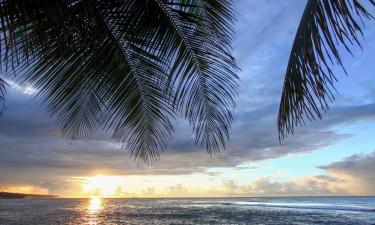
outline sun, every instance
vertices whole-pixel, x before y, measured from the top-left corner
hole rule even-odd
[[[115,197],[121,189],[121,188],[124,183],[124,179],[120,177],[116,176],[110,176],[96,175],[98,176],[91,177],[87,177],[83,184],[83,189],[85,193],[91,196],[102,197]]]

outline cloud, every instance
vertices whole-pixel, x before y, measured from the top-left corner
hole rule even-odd
[[[39,107],[36,101],[32,104],[29,98],[21,98],[17,97],[9,106],[7,113],[0,121],[0,168],[2,172],[0,176],[0,183],[10,185],[14,184],[23,185],[29,184],[38,185],[45,182],[58,182],[72,176],[83,176],[94,175],[98,170],[110,174],[118,174],[127,175],[132,174],[145,175],[149,174],[168,175],[202,173],[208,168],[217,167],[234,167],[243,163],[276,158],[292,154],[309,152],[334,143],[348,136],[336,133],[329,128],[342,124],[353,122],[371,120],[372,105],[360,106],[347,106],[333,111],[327,119],[313,130],[304,129],[281,145],[278,142],[274,119],[276,114],[275,105],[268,105],[252,111],[240,112],[237,116],[237,122],[232,130],[231,140],[226,151],[211,157],[203,151],[193,145],[193,138],[188,127],[180,125],[176,131],[176,137],[166,152],[162,154],[160,161],[150,167],[140,168],[129,158],[129,154],[123,151],[111,141],[109,137],[102,134],[84,142],[72,143],[58,135],[58,129],[54,126],[53,122]],[[26,114],[31,120],[25,117],[20,110]]]
[[[332,163],[328,165],[322,166],[319,168],[326,170],[330,174],[335,177],[341,177],[348,180],[350,187],[349,189],[353,195],[375,195],[375,173],[374,175],[375,167],[375,151],[369,154],[357,154],[350,156],[346,158],[341,161]]]
[[[9,192],[23,193],[32,194],[49,194],[49,190],[38,186],[29,185],[27,186],[18,186],[12,187],[12,186],[4,188],[0,188],[0,191]]]
[[[338,195],[343,195],[347,194],[346,190],[339,188],[341,187],[336,186],[336,182],[346,182],[332,177],[324,176],[312,176],[306,177],[281,182],[277,181],[272,181],[270,177],[262,177],[245,185],[240,185],[234,180],[225,180],[222,184],[222,192],[227,196],[315,196]]]
[[[155,189],[156,188],[150,187],[146,188],[146,189],[142,191],[142,195],[147,196],[154,196],[156,194]]]
[[[272,42],[288,41],[291,45],[291,40],[290,36],[293,36],[297,29],[299,21],[299,18],[301,18],[306,1],[305,0],[301,1],[287,0],[284,1],[270,0],[260,2],[256,0],[249,0],[245,1],[238,1],[236,9],[238,13],[238,23],[236,27],[236,38],[234,43],[238,59],[241,61],[243,59],[248,59],[249,54],[256,52],[260,52],[269,46],[269,48],[273,48]]]
[[[167,188],[167,192],[166,195],[171,197],[172,196],[180,197],[185,196],[189,196],[189,192],[188,189],[181,184],[177,184],[177,185],[170,186]]]
[[[324,115],[324,120],[308,123],[308,128],[298,128],[295,136],[289,138],[280,145],[277,134],[276,121],[284,73],[294,35],[306,1],[250,0],[237,2],[238,21],[234,43],[235,54],[242,69],[240,93],[235,118],[236,122],[231,130],[230,141],[225,152],[211,156],[194,145],[194,137],[188,123],[180,118],[175,121],[176,135],[166,151],[161,154],[161,159],[152,166],[139,168],[119,146],[111,140],[108,134],[100,132],[90,139],[83,142],[71,142],[62,138],[54,120],[43,110],[38,100],[14,88],[9,88],[7,94],[7,108],[4,117],[0,119],[0,186],[29,185],[41,186],[53,192],[57,192],[72,186],[69,180],[71,176],[92,176],[99,172],[118,175],[174,175],[204,173],[210,168],[236,168],[243,163],[279,158],[295,154],[308,153],[336,143],[351,136],[336,131],[336,127],[374,120],[375,110],[375,101],[361,104],[334,104],[330,112]],[[235,183],[228,183],[226,188],[246,193],[260,194],[255,192],[255,187],[263,189],[265,193],[274,193],[284,194],[283,190],[300,192],[307,187],[299,183],[280,183],[264,179],[244,187]],[[316,181],[318,186],[316,193],[328,192],[322,189],[323,177],[311,177],[309,181]],[[335,171],[327,167],[326,171]],[[210,173],[213,177],[218,174]]]

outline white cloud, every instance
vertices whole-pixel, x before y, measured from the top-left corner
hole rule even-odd
[[[281,182],[277,181],[272,181],[272,178],[266,176],[260,178],[245,185],[240,185],[234,180],[227,180],[223,182],[222,187],[222,192],[230,196],[314,196],[337,195],[342,195],[347,194],[347,191],[338,186],[337,187],[337,183],[346,181],[340,181],[334,178],[329,177],[325,176],[316,176],[304,177]]]

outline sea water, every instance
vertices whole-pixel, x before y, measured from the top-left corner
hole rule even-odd
[[[334,225],[338,224],[357,225],[375,224],[375,197],[312,197],[304,198],[216,198],[172,199],[103,199],[99,198],[85,199],[0,199],[0,225],[15,224],[39,225],[48,224],[103,224],[107,225],[116,224],[286,224],[330,224]]]

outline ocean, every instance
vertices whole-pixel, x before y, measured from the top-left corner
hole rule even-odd
[[[296,224],[300,225],[315,224],[336,224],[359,225],[375,224],[375,197],[300,197],[296,198],[211,198],[189,199],[102,199],[98,198],[86,199],[0,199],[0,225],[13,224],[39,225],[50,224],[102,224],[106,225],[119,224],[264,224],[283,224],[287,225]]]

